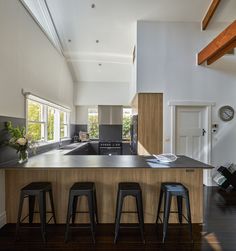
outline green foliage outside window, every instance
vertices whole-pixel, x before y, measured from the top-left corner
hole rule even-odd
[[[28,133],[32,136],[33,140],[38,141],[42,139],[41,134],[42,136],[42,131],[41,129],[42,125],[38,123],[37,124],[35,123],[31,123],[29,124],[28,125]]]
[[[35,101],[29,99],[27,102],[27,128],[28,132],[32,137],[34,141],[43,141],[41,140],[52,141],[59,140],[59,138],[64,138],[68,137],[69,121],[69,116],[68,112],[62,111],[51,106]],[[45,135],[45,131],[47,128],[47,135]]]
[[[123,130],[122,128],[123,134],[123,139],[130,139],[130,133],[131,121],[131,117],[129,116],[124,116],[123,119]]]
[[[88,131],[90,138],[95,139],[99,138],[99,130],[98,119],[98,115],[94,113],[92,113],[88,115]]]
[[[28,120],[31,121],[28,125],[28,133],[32,136],[33,140],[40,141],[38,140],[42,140],[43,136],[42,124],[40,123],[39,122],[41,122],[42,106],[41,104],[28,100]],[[37,122],[39,123],[35,123],[33,122]]]
[[[132,110],[131,108],[123,108],[123,120],[122,135],[123,139],[125,139],[129,140],[131,138],[130,133],[131,124]]]
[[[48,115],[47,132],[48,136],[47,134],[47,140],[49,141],[54,140],[54,109],[52,108],[48,108]]]

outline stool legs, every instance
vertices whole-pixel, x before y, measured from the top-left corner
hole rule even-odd
[[[74,224],[75,223],[76,213],[78,198],[78,196],[74,196],[72,208],[73,208],[72,211],[72,224]]]
[[[68,240],[69,230],[70,220],[73,210],[73,203],[74,197],[72,193],[70,191],[69,198],[68,206],[67,215],[66,227],[65,236],[65,242],[69,241]]]
[[[89,209],[90,222],[91,232],[93,240],[93,243],[95,243],[95,219],[94,215],[95,217],[94,212],[95,212],[94,209],[94,193],[92,193],[91,196],[87,196]]]
[[[16,234],[15,239],[17,240],[18,238],[20,225],[22,212],[24,199],[24,194],[22,191],[20,194],[20,199],[18,213],[17,221],[16,230]]]
[[[162,204],[163,192],[161,188],[160,194],[158,206],[158,208],[156,220],[156,224],[157,224],[160,216],[161,204]]]
[[[191,213],[190,209],[189,192],[187,188],[185,187],[180,183],[162,183],[159,200],[156,222],[157,224],[158,222],[160,212],[164,212],[163,219],[163,237],[162,241],[164,244],[167,233],[169,218],[169,214],[171,213],[175,213],[175,211],[172,212],[170,211],[171,207],[171,201],[173,196],[175,196],[177,200],[178,216],[179,223],[182,224],[183,218],[183,217],[187,220],[189,227],[190,232],[192,241],[193,242],[192,230]],[[186,208],[187,216],[186,218],[183,214],[183,199],[187,200],[186,201]],[[164,197],[164,211],[161,211],[161,207],[163,195]]]
[[[96,224],[99,224],[98,211],[97,205],[96,190],[92,191],[94,192],[93,196],[94,200],[95,214],[96,218]]]
[[[119,230],[120,226],[120,222],[122,210],[123,202],[123,197],[119,191],[118,195],[117,204],[116,214],[115,225],[115,234],[114,243],[116,243],[118,238]]]
[[[186,196],[185,200],[186,198],[186,203],[187,215],[189,228],[191,237],[192,242],[193,241],[192,226],[191,216],[190,203],[189,198],[189,194],[188,191]]]
[[[53,197],[52,190],[49,190],[49,195],[51,207],[52,212],[55,225],[56,223],[57,225],[56,218],[55,211]]]
[[[165,196],[164,209],[164,213],[163,228],[163,241],[162,239],[163,243],[164,243],[166,236],[168,227],[169,217],[170,212],[171,200],[171,195],[170,193],[166,193]]]
[[[145,243],[144,232],[144,220],[143,209],[142,196],[142,192],[140,191],[135,191],[135,193],[131,194],[127,194],[126,192],[118,191],[117,198],[115,222],[115,232],[114,243],[116,243],[118,239],[120,227],[120,223],[123,205],[124,198],[129,195],[134,196],[136,200],[136,203],[138,218],[139,227],[141,236],[143,243]]]
[[[39,197],[38,195],[39,203],[40,218],[41,226],[41,233],[43,241],[46,242],[46,201],[45,192],[40,192]]]
[[[140,191],[140,194],[137,198],[136,196],[137,209],[138,213],[138,217],[140,229],[141,236],[143,243],[145,243],[144,234],[144,223],[143,208],[142,198],[142,194]]]
[[[28,197],[29,203],[29,223],[32,224],[33,222],[34,213],[35,201],[35,196],[30,196]]]
[[[183,212],[182,211],[183,197],[181,196],[177,196],[177,200],[178,214],[179,223],[182,224],[182,218]]]
[[[86,212],[87,213],[89,213],[91,234],[92,234],[93,243],[95,243],[95,217],[97,222],[98,221],[97,212],[97,206],[95,202],[96,201],[95,192],[92,190],[84,192],[85,191],[71,190],[69,194],[69,198],[67,214],[66,226],[65,237],[65,242],[69,241],[68,240],[69,235],[70,223],[71,217],[72,219],[72,223],[73,225],[75,223],[75,219],[76,213],[85,213],[85,212],[79,212],[81,211],[76,212],[78,200],[80,196],[85,196],[87,197],[88,205],[88,212]],[[76,227],[75,225],[74,228],[81,228],[80,226]]]

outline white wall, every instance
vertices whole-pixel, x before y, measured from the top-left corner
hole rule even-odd
[[[72,110],[72,122],[76,119],[74,118],[73,95],[73,83],[65,60],[52,45],[40,29],[26,11],[18,0],[0,0],[0,32],[1,36],[0,51],[0,116],[7,116],[21,118],[25,118],[24,98],[21,93],[22,88],[33,93],[62,105],[69,106]],[[5,222],[5,195],[4,172],[0,170],[0,228]]]
[[[232,105],[236,110],[236,56],[226,56],[210,66],[206,67],[196,65],[196,54],[203,48],[218,34],[228,25],[226,24],[219,24],[215,26],[211,25],[209,30],[202,32],[199,23],[181,23],[142,22],[138,22],[138,39],[137,92],[164,92],[164,151],[169,153],[170,149],[171,126],[169,101],[183,100],[192,101],[212,101],[217,103],[213,110],[213,123],[219,124],[219,130],[217,134],[213,135],[212,164],[217,166],[229,161],[236,163],[236,156],[235,152],[236,146],[236,118],[232,121],[227,123],[220,120],[218,116],[218,110],[221,105]]]
[[[1,89],[0,96],[0,115],[24,118],[24,99],[21,93],[22,88],[33,93],[62,105],[68,106],[73,110],[73,85],[70,73],[65,60],[52,45],[44,34],[36,24],[18,0],[0,0],[0,32],[1,36],[0,55],[0,85]],[[74,120],[74,113],[72,120]]]
[[[83,125],[87,125],[88,123],[88,110],[89,106],[76,106],[76,124]]]
[[[95,83],[91,82],[82,82],[75,84],[75,105],[80,105],[84,106],[89,105],[89,106],[94,105],[129,105],[129,83],[111,82],[99,82]]]

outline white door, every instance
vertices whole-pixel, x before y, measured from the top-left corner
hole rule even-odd
[[[176,109],[176,153],[187,156],[206,163],[207,161],[207,148],[208,136],[207,127],[207,111],[206,107],[193,107],[177,106]]]

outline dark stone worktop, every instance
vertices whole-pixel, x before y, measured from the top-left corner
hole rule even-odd
[[[20,165],[6,166],[1,167],[1,169],[53,169],[63,169],[90,168],[150,168],[154,169],[177,168],[194,168],[209,169],[213,168],[213,167],[185,156],[181,156],[174,162],[166,164],[164,163],[158,163],[153,156],[120,155],[107,156],[103,155],[64,155],[68,153],[68,150],[62,149],[60,150],[54,150],[29,158],[28,162]]]

